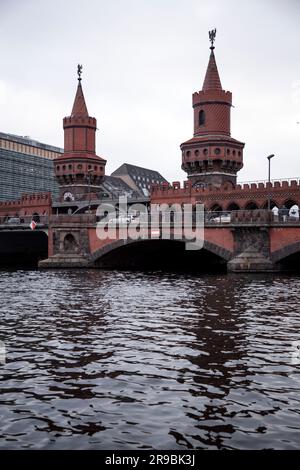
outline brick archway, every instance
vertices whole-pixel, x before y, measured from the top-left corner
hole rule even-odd
[[[270,202],[270,206],[271,210],[275,207],[277,207],[279,209],[281,206],[281,204],[277,201],[273,199],[271,199]],[[260,208],[265,210],[268,209],[268,204],[269,204],[268,200],[265,200],[264,203],[262,203]]]
[[[298,203],[296,200],[297,199],[289,199],[285,200],[285,201],[283,205],[289,209],[291,209],[291,207],[296,206],[300,207],[299,201]]]
[[[219,212],[223,211],[223,209],[222,205],[218,203],[214,203],[209,209],[209,211],[214,212]]]
[[[227,205],[226,210],[227,211],[232,211],[241,210],[241,209],[240,205],[233,201],[234,202],[231,202]]]
[[[256,201],[254,200],[250,200],[252,201],[249,201],[245,204],[243,209],[246,210],[258,210],[259,208],[259,207]]]
[[[271,254],[271,258],[274,263],[280,262],[289,256],[297,253],[300,252],[300,241],[299,241],[292,244],[286,246],[276,251]]]
[[[90,262],[94,263],[105,255],[113,251],[114,250],[128,245],[137,244],[141,242],[145,242],[145,239],[133,240],[130,239],[126,240],[115,240],[100,248],[93,252],[90,256]],[[232,257],[232,253],[228,250],[218,245],[205,240],[202,250],[206,250],[206,251],[216,255],[225,261],[229,261]],[[183,240],[165,240],[171,242],[178,242],[182,243],[189,242],[189,240],[181,239]],[[149,242],[155,242],[156,239],[148,239]],[[162,241],[160,238],[156,240]]]

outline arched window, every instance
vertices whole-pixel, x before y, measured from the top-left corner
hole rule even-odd
[[[199,113],[199,126],[201,126],[205,124],[205,114],[204,110],[201,110]]]
[[[67,234],[64,239],[63,246],[64,244],[64,251],[68,253],[73,253],[77,251],[77,243],[74,236],[71,234]]]

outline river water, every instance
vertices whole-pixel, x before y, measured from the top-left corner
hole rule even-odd
[[[11,449],[183,449],[296,449],[300,442],[300,359],[297,348],[300,344],[300,277],[280,275],[198,275],[88,270],[20,271],[0,271],[0,338],[2,346],[2,364],[0,368],[0,448]]]

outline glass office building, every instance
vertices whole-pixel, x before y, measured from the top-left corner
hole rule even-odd
[[[63,153],[63,149],[38,142],[27,137],[23,137],[0,132],[0,200],[14,200],[20,198],[23,193],[51,192],[55,198],[59,195],[58,185],[54,174],[53,161],[55,158]]]

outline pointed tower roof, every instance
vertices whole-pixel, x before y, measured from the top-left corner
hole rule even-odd
[[[71,114],[71,117],[79,116],[82,117],[89,117],[89,116],[81,84],[82,65],[78,64],[77,70],[78,80],[78,85],[74,102]]]
[[[220,79],[216,62],[213,50],[214,49],[212,46],[210,56],[202,89],[203,91],[212,90],[222,90],[222,87]]]
[[[214,51],[214,43],[216,35],[216,29],[213,30],[209,32],[209,37],[211,44],[211,52],[202,89],[203,91],[212,90],[222,90],[222,87],[215,58]]]
[[[81,81],[79,80],[76,94],[71,114],[72,118],[74,116],[89,116],[82,88],[81,83]]]

